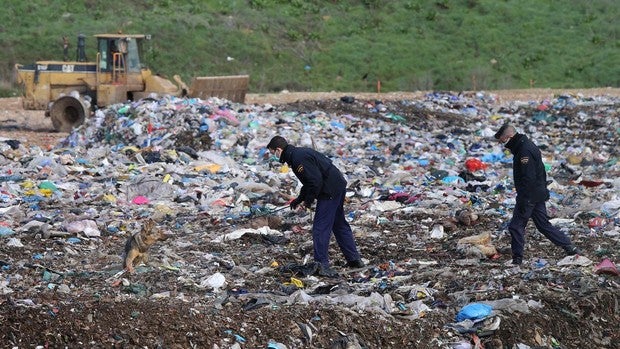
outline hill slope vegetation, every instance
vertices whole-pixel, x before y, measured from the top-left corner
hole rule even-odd
[[[299,91],[376,91],[379,81],[383,91],[510,89],[533,87],[562,88],[620,87],[620,3],[614,0],[586,1],[444,0],[433,1],[399,0],[392,1],[364,0],[327,1],[313,0],[258,0],[202,1],[140,0],[129,2],[46,0],[21,1],[8,0],[0,13],[0,43],[4,49],[0,54],[0,92],[5,95],[14,88],[13,68],[15,63],[27,64],[40,59],[63,59],[62,36],[69,37],[71,56],[74,56],[77,34],[87,35],[88,58],[95,55],[94,34],[108,32],[144,33],[153,35],[147,59],[152,69],[168,77],[178,73],[186,80],[192,76],[238,74],[251,74],[250,92]]]

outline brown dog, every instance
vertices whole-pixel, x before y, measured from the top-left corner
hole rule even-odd
[[[168,238],[161,229],[155,228],[155,221],[149,219],[145,223],[140,231],[132,235],[127,241],[125,245],[124,256],[124,265],[126,270],[131,273],[134,271],[134,267],[140,263],[148,263],[148,250],[156,241],[163,241]]]

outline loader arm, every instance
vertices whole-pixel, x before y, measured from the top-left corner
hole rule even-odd
[[[182,81],[181,77],[177,74],[173,76],[173,78],[178,85],[182,91],[182,96],[186,96],[187,95],[189,91],[189,87]]]

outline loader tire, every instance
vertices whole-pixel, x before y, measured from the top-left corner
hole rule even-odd
[[[86,118],[87,108],[79,99],[71,96],[63,96],[55,101],[50,108],[49,113],[54,129],[60,132],[71,132],[73,128],[82,124]]]

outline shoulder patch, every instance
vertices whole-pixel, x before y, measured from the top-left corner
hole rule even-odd
[[[296,171],[298,173],[303,173],[304,170],[303,165],[300,164],[297,168]]]
[[[529,161],[529,157],[525,156],[523,157],[521,157],[520,160],[521,164],[526,165]]]

